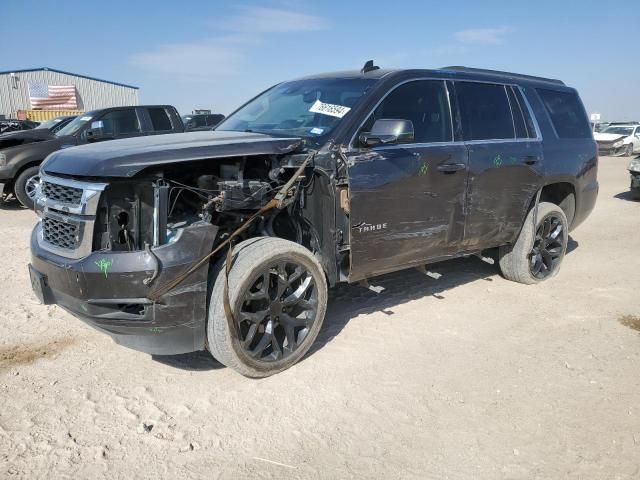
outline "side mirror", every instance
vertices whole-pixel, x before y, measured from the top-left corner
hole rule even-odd
[[[360,134],[359,139],[360,143],[367,147],[371,147],[383,144],[410,143],[414,141],[414,129],[413,124],[410,120],[394,119],[377,119],[372,127],[370,132],[364,132]]]
[[[95,142],[97,141],[114,139],[115,137],[112,131],[105,130],[103,121],[93,121],[90,128],[86,132],[86,137],[88,142]]]

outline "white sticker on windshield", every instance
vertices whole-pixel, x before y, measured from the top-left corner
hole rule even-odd
[[[350,108],[344,106],[332,104],[324,103],[317,99],[316,101],[309,110],[310,112],[322,114],[335,117],[340,118],[344,117],[350,110]]]
[[[92,117],[88,116],[83,116],[85,117],[81,117],[80,120],[83,121],[87,121],[91,120]]]
[[[321,135],[324,131],[324,129],[322,128],[315,127],[310,130],[311,135],[312,134],[317,135]]]

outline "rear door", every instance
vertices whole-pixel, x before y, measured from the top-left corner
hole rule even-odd
[[[438,80],[415,80],[400,85],[390,91],[370,115],[358,133],[369,131],[376,119],[400,119],[412,121],[416,139],[410,143],[353,149],[348,153],[350,204],[351,281],[420,263],[429,258],[444,256],[457,249],[463,233],[463,211],[467,161],[466,147],[461,143],[453,143],[452,124],[446,83]]]
[[[524,214],[538,189],[542,186],[543,164],[543,151],[541,139],[526,102],[518,88],[501,84],[459,81],[455,83],[456,96],[459,107],[464,139],[469,153],[469,166],[466,208],[465,231],[462,246],[464,250],[474,250],[501,245],[514,241],[520,230]]]

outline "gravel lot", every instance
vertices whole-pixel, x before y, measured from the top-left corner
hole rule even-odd
[[[324,328],[312,354],[293,368],[277,376],[257,381],[244,378],[204,354],[156,358],[120,347],[56,307],[40,306],[31,294],[26,266],[29,258],[28,238],[36,216],[12,203],[0,207],[2,242],[0,257],[0,478],[286,478],[547,479],[551,478],[614,479],[640,478],[640,335],[629,316],[640,315],[640,203],[629,200],[627,158],[604,158],[600,160],[600,196],[594,214],[574,233],[560,275],[541,286],[524,286],[501,279],[495,267],[474,258],[435,265],[430,269],[444,275],[437,281],[414,270],[387,275],[372,284],[383,290],[378,294],[359,286],[342,287],[335,292]]]

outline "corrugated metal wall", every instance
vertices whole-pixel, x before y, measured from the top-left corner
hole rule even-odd
[[[28,82],[41,82],[53,85],[75,85],[77,93],[79,110],[87,111],[95,109],[117,106],[138,105],[138,89],[117,85],[47,70],[38,70],[26,72],[17,72],[14,79],[8,74],[0,74],[0,115],[4,115],[8,118],[15,116],[17,110],[30,110]]]

